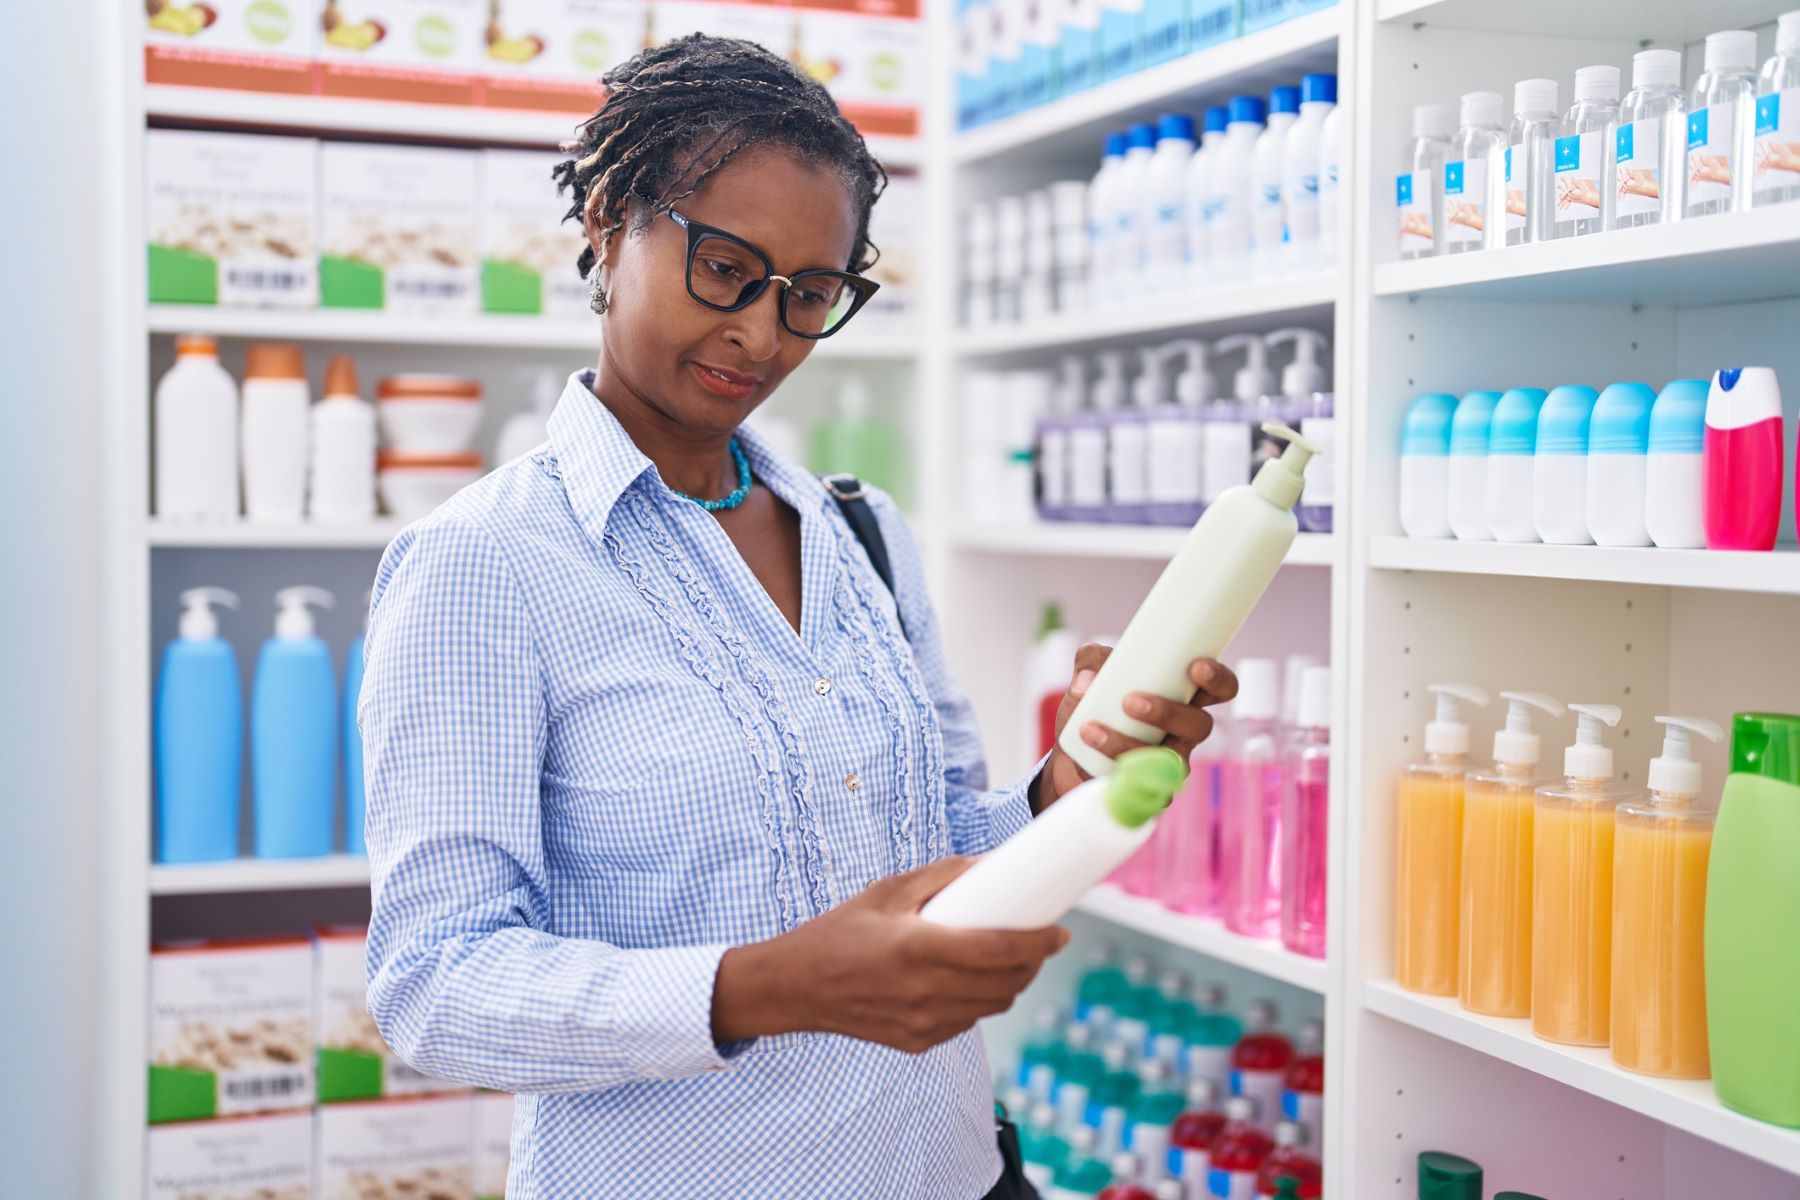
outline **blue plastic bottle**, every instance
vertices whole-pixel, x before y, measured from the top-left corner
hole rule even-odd
[[[255,854],[262,858],[320,857],[331,853],[340,707],[331,654],[316,632],[308,604],[330,607],[333,595],[316,587],[291,587],[276,593],[278,612],[274,636],[262,645],[252,691],[251,724]]]
[[[1600,394],[1593,409],[1589,443],[1586,504],[1588,529],[1597,546],[1647,547],[1652,544],[1647,527],[1647,453],[1651,415],[1657,393],[1642,382],[1610,383]]]
[[[359,633],[349,647],[346,660],[344,698],[344,780],[346,829],[345,840],[346,852],[353,854],[365,854],[364,831],[365,802],[363,768],[363,750],[358,723],[358,704],[364,669],[365,633]]]
[[[1448,518],[1454,537],[1466,541],[1488,541],[1494,538],[1487,516],[1487,468],[1491,422],[1494,410],[1501,396],[1495,391],[1470,391],[1458,403],[1452,419],[1448,471]]]
[[[1710,382],[1702,378],[1669,381],[1658,395],[1651,412],[1647,444],[1646,529],[1652,541],[1658,548],[1697,549],[1705,548],[1705,504],[1703,482],[1705,411]]]
[[[1533,500],[1538,417],[1548,394],[1541,388],[1517,387],[1506,390],[1496,405],[1490,421],[1487,464],[1488,524],[1496,541],[1512,543],[1531,543],[1540,540],[1533,517]]]
[[[1599,393],[1586,385],[1562,385],[1552,389],[1539,412],[1533,471],[1533,519],[1540,540],[1547,544],[1584,545],[1594,542],[1587,520],[1587,490],[1592,414]]]
[[[238,852],[239,816],[243,750],[243,711],[237,661],[231,645],[220,637],[213,603],[237,608],[238,597],[223,588],[196,587],[180,594],[184,609],[177,637],[166,648],[158,681],[155,714],[157,861],[167,863],[209,862],[235,858]]]
[[[1405,414],[1400,453],[1399,498],[1399,518],[1402,531],[1410,538],[1448,538],[1453,534],[1449,507],[1451,430],[1457,399],[1448,393],[1434,392],[1418,395]]]

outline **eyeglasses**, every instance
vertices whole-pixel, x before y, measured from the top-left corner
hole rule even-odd
[[[729,232],[691,220],[671,209],[667,215],[687,232],[686,287],[690,296],[707,307],[722,312],[736,312],[755,302],[773,281],[780,284],[779,315],[782,326],[796,337],[812,340],[827,338],[842,328],[879,289],[878,283],[856,273],[823,269],[803,270],[790,277],[775,274],[770,260],[759,248]]]

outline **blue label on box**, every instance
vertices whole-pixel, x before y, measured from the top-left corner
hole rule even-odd
[[[1464,191],[1464,163],[1459,161],[1446,163],[1444,171],[1444,188],[1446,196],[1461,196]]]
[[[1235,0],[1226,0],[1222,3],[1203,0],[1192,0],[1188,16],[1187,42],[1189,50],[1202,48],[1233,38],[1237,32],[1237,6]]]
[[[1410,173],[1401,173],[1396,180],[1396,202],[1398,206],[1403,208],[1409,206],[1413,199],[1413,181]]]
[[[1687,130],[1688,134],[1687,143],[1690,150],[1702,148],[1708,143],[1708,109],[1702,108],[1688,113]]]
[[[1581,135],[1569,135],[1555,139],[1555,152],[1554,169],[1557,174],[1576,170],[1580,167],[1581,159],[1580,153],[1581,143]]]
[[[1755,135],[1760,136],[1777,132],[1780,124],[1780,104],[1781,94],[1777,91],[1757,98],[1755,110]]]
[[[1181,55],[1187,48],[1184,43],[1185,35],[1186,0],[1145,0],[1143,23],[1143,65],[1162,62]]]
[[[1291,17],[1297,5],[1291,5],[1289,0],[1243,0],[1243,27],[1245,32],[1252,32],[1272,26]]]

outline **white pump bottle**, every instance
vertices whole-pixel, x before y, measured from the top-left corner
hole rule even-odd
[[[1264,339],[1271,346],[1291,341],[1295,348],[1295,360],[1282,369],[1281,388],[1284,408],[1281,420],[1299,430],[1303,437],[1319,449],[1308,471],[1305,493],[1296,512],[1302,532],[1329,532],[1333,530],[1335,495],[1335,400],[1329,373],[1319,359],[1330,351],[1327,336],[1315,330],[1298,327],[1274,331]]]
[[[1248,482],[1269,452],[1264,447],[1262,429],[1264,421],[1280,421],[1282,411],[1276,391],[1276,376],[1268,364],[1268,343],[1264,338],[1250,334],[1239,334],[1220,339],[1214,344],[1217,352],[1245,351],[1245,364],[1233,376],[1233,398],[1238,424],[1235,437],[1226,443],[1208,430],[1206,473],[1209,502],[1227,488]],[[1235,465],[1225,461],[1225,444],[1233,446],[1242,456]]]
[[[1205,406],[1213,399],[1212,381],[1207,369],[1208,346],[1195,339],[1179,339],[1160,348],[1159,353],[1171,357],[1186,354],[1188,364],[1177,376],[1173,403],[1152,410],[1148,428],[1148,518],[1152,524],[1185,527],[1199,520],[1205,501],[1203,470]]]

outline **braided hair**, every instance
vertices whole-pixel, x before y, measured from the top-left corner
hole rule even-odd
[[[642,200],[634,225],[640,229],[700,188],[715,173],[749,147],[773,145],[789,149],[805,161],[834,170],[849,192],[859,216],[848,270],[863,271],[873,264],[875,251],[868,237],[870,211],[888,176],[822,85],[767,49],[742,39],[690,34],[639,54],[602,76],[606,96],[599,109],[561,149],[573,156],[552,169],[559,193],[568,188],[573,200],[563,220],[591,218],[601,237],[600,255],[625,222],[629,199]],[[589,244],[576,262],[583,278],[594,268],[599,255]]]

